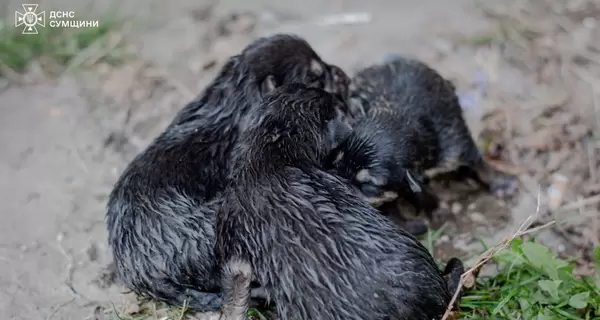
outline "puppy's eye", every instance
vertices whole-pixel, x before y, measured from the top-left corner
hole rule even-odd
[[[360,187],[362,193],[367,197],[376,197],[379,193],[379,188],[371,184],[362,184]]]

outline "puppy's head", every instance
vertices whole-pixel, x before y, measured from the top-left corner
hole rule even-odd
[[[276,145],[281,149],[293,154],[298,153],[309,154],[318,162],[331,147],[335,138],[345,135],[350,129],[348,124],[344,121],[343,112],[347,107],[346,103],[336,96],[318,88],[312,87],[299,83],[295,83],[278,87],[265,96],[258,111],[263,116],[257,126],[257,131],[261,133],[263,141]]]
[[[343,70],[337,66],[329,64],[328,66],[327,78],[325,79],[324,86],[325,90],[331,93],[338,95],[340,99],[347,100],[349,95],[351,80]],[[352,116],[357,116],[356,114]]]
[[[391,192],[386,193],[390,174],[379,157],[377,150],[377,145],[368,139],[360,139],[359,133],[353,131],[347,139],[346,139],[327,156],[325,163],[325,168],[334,173],[349,180],[356,190],[359,195],[372,205],[378,206],[386,202],[392,201],[397,198],[397,193]]]
[[[420,192],[422,182],[419,175],[410,170],[398,166],[393,157],[389,157],[382,148],[386,147],[374,140],[378,138],[365,136],[359,130],[353,132],[328,155],[325,162],[325,168],[330,171],[349,180],[360,196],[372,205],[376,207],[388,202],[394,201],[398,198],[399,194],[408,188],[413,192]]]
[[[251,75],[258,83],[263,96],[279,86],[295,83],[301,83],[305,85],[322,89],[339,96],[343,100],[347,99],[348,92],[349,78],[340,68],[325,63],[305,40],[295,35],[283,34],[278,34],[273,36],[261,38],[257,40],[244,49],[240,56],[242,60],[248,67]]]

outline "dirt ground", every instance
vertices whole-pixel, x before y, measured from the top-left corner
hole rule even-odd
[[[90,319],[95,306],[123,305],[123,290],[112,277],[104,223],[105,204],[113,183],[130,160],[169,123],[174,114],[213,77],[223,61],[257,37],[278,32],[293,32],[305,37],[325,60],[339,65],[350,74],[391,54],[415,55],[457,83],[474,137],[504,147],[500,155],[490,154],[499,168],[519,177],[519,193],[511,200],[502,200],[456,186],[449,192],[439,188],[448,210],[445,232],[436,242],[438,257],[472,256],[481,250],[480,238],[490,244],[515,231],[524,220],[537,211],[536,221],[541,223],[555,219],[568,222],[540,234],[538,238],[566,255],[581,254],[584,266],[590,248],[598,244],[598,206],[600,194],[598,125],[596,113],[600,112],[600,30],[594,17],[600,17],[600,1],[568,1],[559,8],[554,5],[565,1],[516,1],[496,1],[499,7],[483,9],[471,0],[393,0],[216,1],[198,0],[156,1],[128,0],[121,2],[119,14],[136,17],[122,34],[136,56],[117,68],[99,62],[92,70],[50,79],[31,69],[23,86],[0,80],[0,298],[1,319]],[[84,11],[100,20],[107,5],[96,2],[91,9],[71,0],[48,0],[42,4],[46,9]],[[330,17],[359,12],[364,20],[346,24],[335,23]],[[17,11],[21,3],[12,2]]]

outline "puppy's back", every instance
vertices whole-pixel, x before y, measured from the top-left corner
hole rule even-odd
[[[232,183],[225,194],[226,198],[217,218],[218,231],[217,252],[221,264],[237,261],[248,261],[257,280],[275,302],[281,319],[362,319],[431,319],[441,316],[450,297],[441,274],[427,250],[414,238],[404,232],[355,195],[353,191],[339,178],[320,170],[318,162],[319,153],[315,147],[320,141],[320,120],[302,122],[311,116],[305,114],[295,114],[297,119],[280,119],[280,127],[267,122],[246,137],[246,149]],[[282,100],[293,98],[285,95]]]

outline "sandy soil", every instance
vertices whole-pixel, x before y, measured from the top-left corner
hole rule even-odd
[[[453,188],[453,192],[441,192],[448,208],[446,233],[437,241],[439,257],[474,254],[479,250],[479,238],[492,242],[514,231],[523,220],[536,211],[536,194],[541,190],[542,207],[546,208],[546,188],[552,184],[551,175],[557,172],[569,177],[569,187],[553,216],[576,218],[590,226],[598,212],[598,149],[591,136],[595,123],[590,84],[582,80],[581,69],[588,73],[588,79],[600,76],[590,65],[580,64],[567,76],[569,86],[553,81],[556,74],[553,51],[548,48],[578,37],[588,41],[599,33],[596,27],[580,26],[585,17],[572,17],[570,29],[593,34],[561,37],[552,35],[550,44],[527,45],[529,52],[516,45],[479,47],[461,40],[480,37],[498,29],[497,15],[483,13],[471,0],[425,0],[421,1],[389,0],[221,1],[217,4],[204,0],[153,1],[127,0],[120,5],[122,16],[135,15],[135,22],[123,33],[137,56],[117,68],[100,63],[92,71],[50,79],[35,74],[28,85],[16,85],[0,82],[0,254],[0,318],[5,319],[84,319],[91,316],[95,306],[121,305],[124,297],[108,269],[111,259],[107,246],[104,218],[107,195],[126,164],[169,122],[176,111],[211,79],[225,58],[235,53],[256,37],[277,32],[293,32],[305,37],[325,60],[336,63],[351,73],[392,53],[416,55],[456,82],[461,93],[471,94],[472,105],[467,105],[473,135],[488,134],[505,147],[504,163],[513,171],[517,169],[521,184],[518,196],[510,201],[501,201],[491,196]],[[597,229],[566,227],[539,236],[559,251],[573,253],[598,243]],[[368,13],[371,21],[350,25],[321,25],[327,15],[357,12]],[[49,0],[43,5],[58,10],[84,10],[83,5],[71,0]],[[100,19],[108,6],[96,3],[90,11]],[[484,92],[474,86],[484,75],[490,87]],[[577,200],[579,195],[587,205],[562,204]],[[488,114],[483,122],[479,113]]]

